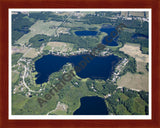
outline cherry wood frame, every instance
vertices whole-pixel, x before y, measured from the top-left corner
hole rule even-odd
[[[160,127],[160,109],[159,111],[160,105],[160,67],[159,69],[160,59],[159,54],[160,42],[158,39],[160,27],[159,22],[160,24],[160,1],[158,0],[101,0],[51,0],[31,0],[33,1],[25,0],[13,0],[15,1],[7,0],[0,0],[0,128],[29,128],[27,127],[36,128],[57,128],[59,127],[64,128],[68,128],[77,127],[81,128],[88,127],[86,128],[93,127],[100,128],[100,127],[104,128],[109,127],[117,127],[122,128],[129,127],[156,128]],[[9,29],[8,22],[8,8],[151,8],[152,10],[152,119],[150,120],[8,120],[8,83],[9,85],[8,78],[8,70],[9,72],[8,65],[9,61],[8,60],[8,44],[9,38],[8,40],[9,35],[8,30]]]

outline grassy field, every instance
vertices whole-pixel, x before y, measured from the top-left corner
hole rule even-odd
[[[21,95],[15,94],[16,95],[12,95],[12,113],[13,115],[17,113],[17,111],[18,113],[20,109],[22,109],[25,104],[28,100],[26,97]],[[13,103],[13,101],[14,101],[14,102]]]
[[[47,44],[43,50],[52,50],[52,47],[48,45]]]
[[[68,28],[60,27],[59,27],[56,32],[57,32],[57,34],[63,33],[64,34],[68,34],[69,32],[68,31],[69,29]]]
[[[140,45],[138,44],[128,44],[128,43],[123,46],[125,47],[120,48],[120,51],[122,51],[127,54],[135,58],[136,59],[137,69],[137,73],[133,74],[128,72],[117,81],[117,85],[121,87],[125,87],[133,89],[142,90],[148,91],[148,87],[149,83],[148,84],[149,76],[148,71],[146,69],[146,65],[149,61],[149,56],[145,54],[142,54],[140,50]]]
[[[44,50],[52,50],[54,52],[59,51],[63,52],[67,52],[72,51],[73,45],[73,44],[62,42],[49,42],[48,44],[47,42],[46,48],[45,46]]]
[[[135,33],[135,30],[137,29],[125,28],[124,26],[123,31],[133,33]]]
[[[65,104],[58,102],[56,108],[47,114],[50,114],[53,115],[51,114],[56,115],[66,115],[67,113],[68,106]]]
[[[144,12],[139,12],[129,11],[129,15],[136,16],[144,17]],[[121,15],[128,16],[128,12],[126,12],[122,11],[121,14]]]
[[[21,53],[16,53],[12,54],[12,65],[18,64],[17,63],[17,61],[24,55]]]
[[[141,72],[145,74],[146,72],[147,74],[146,65],[148,63],[142,62],[136,61],[138,62],[136,62],[137,64],[137,72]]]
[[[86,29],[91,27],[92,26],[88,24],[84,24],[81,22],[76,22],[74,21],[71,23],[68,22],[63,25],[63,26],[71,28],[74,27],[78,27],[82,26],[82,27],[86,28]],[[93,25],[93,27],[94,27],[94,26]]]
[[[50,111],[56,108],[56,106],[58,102],[58,100],[57,102],[58,98],[56,94],[54,97],[53,96],[51,100],[47,100],[47,103],[44,103],[42,108],[41,106],[40,108],[40,106],[37,99],[37,98],[39,98],[34,96],[30,98],[24,97],[26,96],[15,94],[17,95],[13,95],[13,101],[14,101],[12,106],[13,114],[16,115],[45,115],[49,112],[47,111]],[[45,95],[44,93],[41,94]]]
[[[144,17],[144,12],[136,12],[132,11],[128,13],[131,15],[136,16]]]
[[[53,114],[58,115],[66,115],[68,114],[64,111],[60,110],[56,110]]]
[[[149,62],[149,55],[145,54],[142,54],[141,50],[140,52],[140,44],[137,44],[127,43],[123,46],[125,47],[120,48],[120,51],[122,51],[127,54],[135,58],[137,62],[138,61],[139,63],[139,61],[142,62],[147,62],[145,63]]]
[[[23,57],[28,58],[34,58],[39,55],[38,54],[38,53],[35,48],[30,48],[23,56]]]
[[[25,53],[28,49],[29,48],[17,46],[12,46],[12,54],[17,53]]]
[[[15,83],[16,83],[19,77],[19,72],[12,71],[12,82]]]
[[[141,90],[148,91],[148,84],[149,86],[148,80],[149,76],[148,78],[148,74],[133,74],[129,72],[126,73],[128,74],[126,74],[120,78],[121,79],[117,81],[117,85],[120,87],[128,87],[126,88]]]

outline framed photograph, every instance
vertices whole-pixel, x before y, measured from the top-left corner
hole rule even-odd
[[[10,37],[9,48],[10,64],[9,73],[10,79],[9,94],[9,115],[10,119],[69,119],[136,119],[151,119],[151,60],[151,33],[151,9],[9,9],[9,24]]]
[[[17,2],[17,5],[12,2],[1,2],[1,24],[1,41],[0,45],[1,51],[1,77],[0,100],[1,106],[0,112],[1,116],[0,126],[5,128],[16,127],[31,127],[116,127],[159,127],[159,73],[159,59],[156,58],[159,52],[158,31],[159,14],[158,9],[158,2],[150,0],[144,4],[143,1],[135,2],[131,3],[126,1],[116,1],[114,6],[111,2],[103,2],[103,4],[95,1],[92,2],[88,0],[88,2],[76,1],[74,5],[72,1],[55,2],[57,1],[47,2],[41,2],[33,1],[33,3],[25,2]],[[79,3],[85,4],[79,7]]]

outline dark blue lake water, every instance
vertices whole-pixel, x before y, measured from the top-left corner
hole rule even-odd
[[[44,39],[39,39],[41,40],[37,40],[40,41],[44,41]]]
[[[96,96],[91,96],[93,97],[82,97],[80,100],[81,104],[80,108],[76,110],[73,114],[74,115],[108,115],[107,107],[105,103],[104,99]]]
[[[102,40],[102,44],[104,44],[110,46],[118,46],[118,45],[117,41],[119,36],[118,37],[118,33],[116,37],[115,34],[117,33],[114,33],[118,31],[111,25],[102,25],[101,29],[99,30],[102,32],[104,32],[108,34],[108,35],[103,38]],[[74,33],[78,36],[96,36],[98,32],[96,31],[77,31]]]
[[[93,36],[97,35],[98,32],[96,31],[77,31],[74,33],[78,36]]]
[[[110,25],[104,26],[104,24],[100,30],[102,32],[104,32],[108,34],[108,35],[103,38],[102,40],[102,44],[104,44],[110,46],[118,46],[118,45],[117,41],[119,36],[118,37],[118,33],[115,33],[118,31],[115,29],[116,28]]]
[[[148,36],[147,36],[143,34],[142,34],[137,33],[133,35],[132,38],[134,38],[143,37],[148,39]]]
[[[36,76],[37,77],[36,82],[37,84],[41,84],[48,81],[49,75],[62,69],[63,65],[64,65],[69,62],[70,64],[71,62],[74,67],[78,66],[81,61],[85,59],[82,58],[90,55],[87,54],[83,54],[85,55],[79,55],[66,57],[62,56],[48,55],[44,56],[35,62],[35,68],[38,73]],[[84,78],[99,79],[103,79],[105,80],[110,77],[114,69],[115,65],[119,62],[120,58],[116,56],[112,55],[103,57],[98,56],[94,56],[93,60],[88,60],[90,61],[79,73],[77,69],[76,72],[76,73],[79,77]]]

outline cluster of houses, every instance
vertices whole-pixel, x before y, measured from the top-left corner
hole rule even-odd
[[[80,48],[76,51],[69,51],[65,52],[61,51],[51,51],[50,49],[49,53],[54,55],[63,56],[77,55],[85,54],[89,54],[92,53],[92,50],[88,50],[83,48]],[[107,56],[112,54],[112,53],[108,47],[106,50],[99,53],[98,55],[96,54],[98,56]]]
[[[129,20],[139,20],[143,22],[145,22],[143,21],[149,22],[149,18],[147,13],[147,16],[143,15],[145,16],[136,15],[138,16],[128,13],[130,12],[125,12],[124,14],[124,12],[120,14],[115,15],[117,16],[115,17],[107,17],[110,19],[117,20],[115,19]],[[137,13],[138,13],[138,12],[137,11]]]
[[[129,59],[125,58],[121,61],[122,62],[117,65],[119,66],[116,66],[115,71],[112,76],[112,82],[116,82],[117,79],[120,78],[120,74],[121,72],[129,61],[127,60]]]

